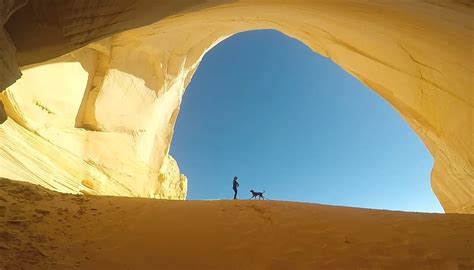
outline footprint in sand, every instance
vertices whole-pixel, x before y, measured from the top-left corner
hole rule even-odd
[[[66,211],[67,213],[68,209],[65,209],[59,208],[57,209],[56,210],[57,215],[61,215],[65,214]]]
[[[35,212],[40,214],[43,215],[47,215],[51,212],[50,211],[42,209],[37,209],[39,208],[35,209]]]
[[[261,218],[273,224],[273,221],[271,217],[265,214],[267,213],[266,209],[259,207],[255,205],[251,205],[247,207],[250,208],[256,212]]]
[[[77,214],[81,216],[85,214],[86,213],[85,208],[81,207],[77,212]]]

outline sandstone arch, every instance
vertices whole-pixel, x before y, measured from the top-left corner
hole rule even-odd
[[[473,8],[469,1],[426,1],[406,2],[394,1],[376,2],[340,0],[300,1],[187,1],[177,4],[172,1],[121,1],[85,5],[82,1],[72,1],[46,7],[37,1],[8,1],[1,14],[14,15],[1,17],[7,31],[0,36],[4,46],[0,49],[2,85],[10,85],[18,76],[15,60],[23,67],[24,77],[1,94],[9,118],[1,127],[1,176],[26,180],[35,175],[36,181],[60,190],[78,191],[85,188],[76,180],[78,175],[85,179],[86,192],[144,196],[183,197],[185,181],[168,155],[168,149],[182,94],[204,53],[221,40],[237,32],[255,29],[275,29],[301,41],[318,53],[328,57],[382,96],[402,115],[423,141],[435,159],[431,182],[433,190],[447,212],[473,212],[474,198],[473,86],[472,23]],[[30,87],[52,71],[61,72],[79,80],[67,90],[53,81],[43,87]],[[51,181],[46,179],[41,165],[45,163],[69,181]],[[27,162],[42,173],[27,171],[26,167],[12,169],[18,160]],[[120,145],[125,149],[109,154],[103,145]],[[56,157],[65,150],[68,161],[68,167]],[[62,100],[67,100],[71,106],[58,106],[57,97],[60,93]],[[71,51],[63,56],[35,66],[26,65],[53,58]],[[31,101],[32,88],[40,100]],[[12,149],[21,144],[25,153]],[[26,6],[13,13],[22,3]],[[89,43],[85,48],[72,51]],[[139,26],[143,27],[120,33]]]

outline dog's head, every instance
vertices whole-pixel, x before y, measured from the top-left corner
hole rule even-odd
[[[254,190],[250,190],[251,193],[255,193],[255,191]]]

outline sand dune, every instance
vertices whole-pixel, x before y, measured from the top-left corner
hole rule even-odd
[[[2,179],[0,183],[0,269],[398,269],[472,269],[474,265],[474,215],[452,214],[432,214],[374,210],[288,202],[265,201],[167,201],[150,199],[72,195],[54,192],[31,184]]]

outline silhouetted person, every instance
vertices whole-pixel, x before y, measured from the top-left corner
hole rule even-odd
[[[235,176],[233,180],[233,185],[234,195],[234,199],[237,199],[237,188],[239,187],[239,183],[237,181],[238,177]]]

